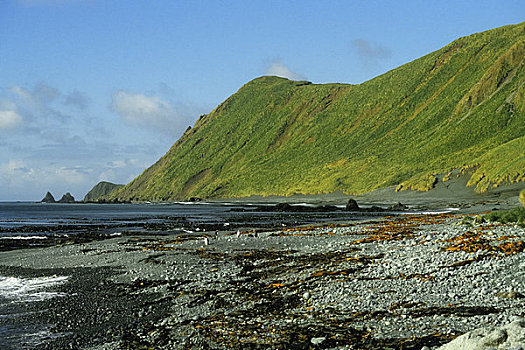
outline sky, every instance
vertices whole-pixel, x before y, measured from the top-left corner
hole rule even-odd
[[[285,1],[111,0],[0,0],[0,201],[23,200],[40,200],[48,190],[58,199],[67,191],[80,200],[100,180],[123,184],[129,182],[158,160],[200,115],[208,113],[247,82],[259,76],[274,75],[317,83],[335,82],[357,84],[432,52],[463,36],[525,20],[525,7],[522,0],[410,1],[337,0],[327,1]]]

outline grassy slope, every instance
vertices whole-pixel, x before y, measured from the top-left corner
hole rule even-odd
[[[96,201],[108,195],[113,191],[118,189],[124,186],[124,185],[109,183],[110,182],[101,181],[90,190],[85,196],[83,200],[85,202],[92,201]]]
[[[504,182],[524,181],[525,177],[525,22],[459,39],[439,50],[360,85],[327,84],[319,85],[291,81],[275,77],[262,77],[248,83],[209,114],[204,116],[156,163],[128,185],[110,195],[121,199],[144,200],[185,199],[192,196],[205,197],[238,197],[254,195],[289,195],[295,193],[325,193],[341,190],[347,193],[361,193],[388,186],[400,184],[399,189],[429,189],[434,181],[432,175],[463,167],[477,167],[470,183],[479,191]]]

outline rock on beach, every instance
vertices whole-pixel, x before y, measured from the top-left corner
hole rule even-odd
[[[501,327],[483,328],[479,328],[473,331],[467,333],[457,338],[451,342],[438,348],[438,350],[485,350],[490,349],[505,350],[514,349],[512,350],[525,349],[525,318],[521,318]]]

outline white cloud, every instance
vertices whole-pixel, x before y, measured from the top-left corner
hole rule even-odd
[[[23,118],[15,111],[11,110],[4,110],[0,111],[0,130],[5,129],[12,129],[18,126],[22,123]]]
[[[76,197],[85,194],[86,190],[89,186],[93,186],[95,180],[91,169],[81,166],[74,166],[68,167],[55,164],[48,165],[41,162],[34,162],[26,163],[26,161],[17,159],[12,159],[4,163],[0,163],[0,186],[3,190],[1,194],[3,200],[39,200],[48,190],[58,196],[66,192],[71,192]]]
[[[266,71],[265,75],[269,75],[276,76],[286,78],[290,80],[298,81],[301,80],[305,80],[305,77],[302,76],[290,70],[287,66],[280,62],[273,62]]]
[[[173,111],[170,105],[160,100],[160,98],[153,96],[147,96],[143,94],[134,94],[123,91],[119,91],[113,95],[113,100],[111,106],[112,110],[119,114],[128,121],[135,123],[142,123],[155,122],[165,118]]]
[[[15,174],[19,174],[30,175],[34,174],[34,170],[32,168],[28,168],[25,162],[21,160],[20,160],[13,159],[8,161],[8,163],[3,165],[2,167],[5,172],[12,175]]]
[[[181,132],[188,124],[191,119],[187,114],[178,111],[169,103],[156,96],[149,96],[138,93],[133,93],[121,90],[113,94],[110,109],[121,116],[125,122],[137,126],[145,127],[171,135]]]
[[[27,126],[31,125],[38,128],[42,129],[43,125],[37,123],[43,123],[45,119],[47,122],[63,124],[72,118],[72,117],[63,113],[57,108],[56,103],[61,96],[59,89],[43,84],[37,84],[31,90],[20,86],[16,86],[11,87],[10,92],[11,94],[10,99],[17,107],[17,109],[27,122]],[[30,124],[33,122],[38,124]]]
[[[70,167],[66,167],[62,166],[54,169],[54,174],[50,174],[53,179],[53,182],[59,181],[63,183],[72,184],[81,184],[86,182],[90,176],[92,170],[88,168],[78,166]]]
[[[115,160],[117,161],[112,161],[108,163],[107,162],[107,167],[112,169],[115,168],[124,168],[127,164],[127,162],[123,160]]]
[[[53,102],[55,100],[60,96],[60,92],[56,88],[43,84],[38,84],[30,91],[22,87],[18,86],[13,86],[11,89],[12,92],[20,98],[23,102],[31,105],[36,108],[42,108]]]

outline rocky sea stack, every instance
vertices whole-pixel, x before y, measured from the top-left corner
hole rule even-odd
[[[47,192],[45,196],[41,201],[41,202],[48,203],[55,203],[56,201],[52,194],[49,192]]]
[[[62,198],[57,202],[60,203],[75,203],[75,200],[73,196],[68,192],[62,196]]]

